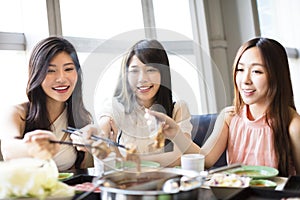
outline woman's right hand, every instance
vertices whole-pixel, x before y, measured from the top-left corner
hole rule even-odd
[[[94,142],[91,138],[92,135],[99,135],[100,130],[99,130],[97,126],[93,124],[89,124],[84,127],[80,129],[80,131],[75,132],[78,134],[71,134],[70,137],[73,143],[81,144],[85,145],[86,144],[90,145]],[[87,152],[89,149],[85,147],[81,146],[76,146],[76,148],[78,151],[82,151]]]
[[[56,136],[50,131],[42,130],[34,130],[34,131],[26,133],[23,139],[24,142],[28,144],[28,154],[33,157],[35,158],[44,159],[49,159],[53,157],[59,150],[59,144],[52,143],[51,144],[49,140],[57,140]]]

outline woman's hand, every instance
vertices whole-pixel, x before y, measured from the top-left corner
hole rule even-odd
[[[50,143],[49,139],[50,140],[57,140],[56,136],[51,132],[50,131],[42,130],[34,130],[36,131],[29,132],[25,134],[23,141],[27,143],[28,145],[28,154],[33,157],[35,158],[44,159],[49,159],[53,157],[59,150],[59,144]]]
[[[177,134],[181,133],[181,130],[177,123],[171,118],[163,113],[158,112],[147,109],[145,111],[151,115],[152,115],[159,119],[158,120],[162,122],[163,129],[163,133],[165,136],[167,138],[171,140],[175,138]]]
[[[99,135],[100,130],[98,129],[96,125],[90,124],[77,131],[75,131],[75,134],[71,134],[70,137],[73,143],[83,144],[87,144],[91,145],[94,141],[91,138],[92,135]],[[86,148],[88,147],[76,146],[76,148],[78,151],[82,151],[86,152],[90,149]]]

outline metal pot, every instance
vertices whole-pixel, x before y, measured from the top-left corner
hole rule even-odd
[[[142,173],[134,172],[116,172],[103,176],[102,179],[106,180],[110,183],[115,183],[113,184],[105,184],[100,185],[101,193],[101,199],[106,200],[152,200],[161,199],[165,200],[178,199],[197,199],[198,195],[198,188],[194,188],[188,191],[180,191],[176,193],[168,193],[164,192],[161,188],[162,184],[168,179],[181,176],[185,176],[194,177],[199,175],[199,173],[193,171],[180,169],[176,168],[166,168],[162,169],[157,169],[156,171],[140,172]]]

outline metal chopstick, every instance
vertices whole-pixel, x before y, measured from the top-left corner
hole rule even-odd
[[[237,164],[233,164],[229,165],[216,168],[208,171],[209,174],[211,174],[224,171],[231,169],[242,167],[243,166],[239,163],[235,163]]]
[[[107,143],[111,144],[111,145],[126,149],[129,149],[123,145],[122,145],[107,138],[99,137],[100,136],[91,135],[91,139],[93,139],[95,141],[101,140],[106,142]],[[62,131],[68,133],[77,135],[78,136],[82,136],[79,134],[75,132],[83,133],[82,132],[82,131],[78,129],[72,127],[68,127],[67,130],[63,129]]]
[[[68,145],[77,146],[87,147],[94,148],[98,148],[97,146],[93,146],[89,144],[74,143],[72,142],[64,141],[50,140],[48,141],[51,143],[55,143]]]

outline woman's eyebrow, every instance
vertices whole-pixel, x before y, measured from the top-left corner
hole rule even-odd
[[[129,65],[130,68],[137,68],[139,66],[137,65]]]
[[[255,63],[250,63],[250,66],[254,66],[258,65],[263,67],[264,65],[262,63],[258,63],[254,62]],[[246,64],[242,62],[239,62],[238,65],[240,65],[245,66]]]
[[[67,63],[63,64],[63,66],[74,65],[76,65],[72,62]],[[55,64],[49,63],[49,66],[57,67],[57,65]]]

